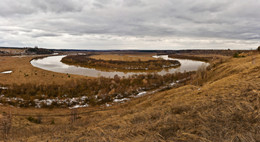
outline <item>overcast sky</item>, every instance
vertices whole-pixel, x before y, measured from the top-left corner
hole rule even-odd
[[[195,49],[253,49],[260,45],[260,0],[161,0],[1,0],[0,7],[0,46],[36,46],[48,48],[95,49]]]

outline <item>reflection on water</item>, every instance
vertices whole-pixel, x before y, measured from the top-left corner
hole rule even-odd
[[[31,61],[31,64],[36,67],[46,70],[55,72],[72,74],[81,75],[92,77],[98,77],[102,76],[107,77],[114,77],[114,75],[117,75],[123,77],[123,76],[127,77],[136,74],[144,74],[148,72],[126,72],[128,73],[123,72],[111,71],[113,72],[97,70],[92,68],[90,68],[80,67],[72,65],[68,65],[61,62],[61,59],[67,55],[62,55],[60,56],[52,56],[41,59],[36,59]],[[166,60],[178,60],[181,64],[181,66],[177,68],[167,69],[163,69],[165,70],[154,72],[163,75],[164,75],[168,73],[180,72],[189,71],[193,71],[197,70],[200,66],[204,64],[207,66],[209,64],[204,62],[191,60],[181,59],[177,59],[169,58],[168,55],[163,55],[159,56],[152,56],[155,58],[162,58]]]

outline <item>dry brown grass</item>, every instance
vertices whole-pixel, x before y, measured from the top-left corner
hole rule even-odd
[[[47,116],[43,117],[42,124],[35,124],[27,120],[25,116],[13,116],[13,126],[9,140],[14,141],[20,140],[25,141],[122,141],[202,141],[230,141],[234,140],[241,141],[260,141],[260,55],[256,55],[254,65],[251,57],[241,58],[235,58],[228,60],[222,64],[218,65],[207,73],[206,81],[200,87],[192,84],[136,99],[124,104],[114,106],[107,110],[93,112],[92,109],[99,109],[97,108],[79,109],[79,113],[83,112],[75,123],[70,124],[70,116],[59,116],[55,114],[70,114],[70,111],[66,109],[56,109],[52,110],[40,109],[24,109],[5,107],[0,107],[0,112],[12,110],[13,113],[30,115],[35,117],[39,114],[47,114]],[[50,124],[53,119],[56,124]]]
[[[69,78],[67,74],[57,73],[53,72],[44,70],[34,67],[30,64],[31,59],[32,59],[36,56],[14,56],[16,57],[8,56],[0,56],[0,72],[5,71],[9,71],[10,70],[14,72],[10,74],[2,74],[0,73],[0,84],[5,84],[9,85],[14,83],[19,84],[23,83],[42,84],[62,84],[66,82],[66,81],[70,81],[74,79],[85,78],[84,76],[72,75],[71,74]]]
[[[102,55],[92,55],[91,58],[95,59],[99,60],[97,59],[106,60],[113,60],[128,61],[135,61],[142,60],[140,61],[156,60],[156,59],[152,57],[155,54],[106,54]]]
[[[214,54],[192,54],[184,53],[182,54],[170,54],[169,57],[183,59],[187,59],[196,60],[209,62],[211,62],[209,63],[214,62],[221,59],[224,60],[229,59],[227,58],[231,58],[231,56],[227,56]]]

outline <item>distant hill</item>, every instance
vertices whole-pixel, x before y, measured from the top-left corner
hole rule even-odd
[[[54,53],[54,51],[50,49],[39,48],[37,47],[33,48],[29,47],[0,47],[0,55],[25,55],[40,54],[50,54]]]

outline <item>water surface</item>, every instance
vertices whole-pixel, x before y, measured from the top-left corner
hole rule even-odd
[[[51,56],[40,59],[35,59],[31,61],[31,64],[36,67],[46,70],[55,72],[73,74],[78,75],[82,75],[92,77],[98,77],[102,76],[107,77],[113,77],[117,75],[121,77],[125,76],[126,77],[136,74],[146,74],[149,72],[130,72],[110,71],[102,71],[97,69],[91,68],[81,67],[72,65],[68,65],[61,62],[61,59],[67,55],[60,55],[58,56]],[[156,71],[153,73],[157,73],[160,75],[164,75],[168,73],[181,72],[196,71],[200,66],[204,65],[206,66],[210,64],[201,61],[197,61],[185,59],[179,59],[169,58],[168,55],[161,55],[159,56],[152,56],[155,58],[162,58],[166,60],[178,60],[181,64],[181,66],[177,68],[164,69],[160,71]]]

